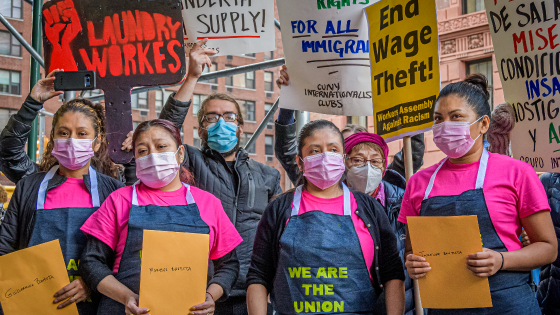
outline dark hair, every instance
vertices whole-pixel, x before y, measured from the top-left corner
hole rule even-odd
[[[86,99],[74,99],[62,105],[54,114],[50,136],[45,152],[39,166],[39,170],[45,172],[59,162],[51,153],[54,147],[54,134],[55,128],[58,123],[60,118],[69,112],[80,113],[89,118],[95,132],[96,142],[101,144],[99,149],[91,159],[91,163],[97,171],[114,178],[119,179],[119,167],[111,161],[108,152],[108,146],[105,137],[105,114],[103,106],[99,104],[94,104],[90,101]]]
[[[166,120],[162,119],[154,119],[156,120],[145,121],[138,125],[134,132],[132,140],[133,151],[135,152],[135,147],[136,141],[139,135],[147,131],[153,127],[158,127],[163,129],[169,133],[173,138],[178,148],[182,146],[182,142],[179,129],[172,123]],[[181,166],[180,171],[180,180],[185,183],[192,185],[194,184],[194,179],[192,175],[185,167]]]
[[[341,133],[350,132],[353,134],[356,133],[363,132],[367,132],[367,129],[364,127],[359,125],[353,124],[347,124],[341,131]]]
[[[336,134],[339,135],[342,146],[344,149],[344,138],[341,132],[335,124],[330,121],[326,120],[316,120],[308,123],[303,126],[299,134],[298,141],[298,154],[299,158],[302,158],[302,150],[306,139],[311,136],[316,132],[323,129],[329,129]],[[302,185],[306,188],[307,182],[306,178],[301,173],[297,186]],[[340,184],[344,179],[342,177]]]
[[[442,89],[436,101],[436,103],[442,98],[451,95],[456,95],[459,97],[464,98],[467,104],[472,108],[479,118],[485,115],[491,118],[491,111],[489,103],[490,94],[488,90],[488,82],[486,77],[481,74],[474,74],[469,76],[463,81],[449,84]]]
[[[237,119],[238,125],[243,126],[244,124],[243,114],[240,107],[239,103],[235,99],[229,95],[224,93],[215,93],[206,97],[202,103],[201,102],[200,108],[197,114],[197,119],[199,124],[199,128],[203,126],[203,119],[206,114],[206,107],[208,102],[212,100],[223,100],[228,101],[234,104],[236,108],[237,112]]]

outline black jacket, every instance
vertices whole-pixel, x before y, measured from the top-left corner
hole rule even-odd
[[[230,296],[242,296],[246,295],[245,276],[249,267],[255,234],[259,221],[267,205],[273,196],[283,193],[280,184],[280,174],[278,170],[251,159],[246,151],[242,149],[238,150],[235,169],[238,180],[237,190],[231,180],[230,170],[221,154],[207,147],[202,150],[185,144],[186,155],[183,164],[194,176],[195,186],[209,192],[221,200],[224,210],[244,240],[236,249],[240,265],[240,274]],[[159,118],[169,120],[181,129],[191,102],[180,102],[171,95],[161,113]]]
[[[268,292],[272,291],[280,250],[279,242],[291,213],[291,206],[295,192],[290,192],[280,196],[268,205],[259,224],[254,244],[250,268],[247,277],[247,285],[258,284],[265,286]],[[403,266],[398,252],[395,235],[390,227],[388,220],[380,203],[372,197],[360,192],[352,192],[359,208],[358,216],[368,225],[368,229],[376,246],[373,263],[370,271],[374,281],[374,288],[379,295],[383,290],[383,284],[391,280],[405,280]]]
[[[275,127],[276,140],[275,141],[275,155],[285,170],[293,184],[297,185],[300,178],[300,172],[296,162],[297,148],[297,134],[296,123],[289,125],[283,125],[276,122]],[[399,176],[391,172],[385,172],[384,180],[404,189],[406,184],[405,177],[405,171],[403,153],[401,150],[395,155],[392,163],[388,165],[387,169],[395,171],[403,176]],[[423,164],[423,159],[425,147],[424,142],[424,135],[422,133],[412,137],[411,140],[412,145],[413,165],[414,172],[418,171]]]
[[[558,256],[556,260],[551,264],[541,267],[540,280],[537,292],[537,296],[542,312],[547,315],[552,314],[560,314],[560,256]],[[545,173],[540,178],[546,191],[551,209],[551,215],[560,247],[560,173]]]
[[[42,172],[29,175],[19,181],[10,202],[3,222],[0,226],[0,256],[28,247],[35,222],[35,217],[39,187],[47,172]],[[103,203],[108,196],[114,191],[124,186],[121,182],[103,174],[97,172],[98,187],[100,203]],[[46,192],[61,185],[68,179],[66,177],[56,173],[49,183]],[[89,175],[84,175],[84,182],[88,190],[90,190],[90,182]]]

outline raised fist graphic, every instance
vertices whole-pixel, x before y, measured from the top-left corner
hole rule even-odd
[[[70,46],[71,41],[82,31],[82,27],[79,17],[72,0],[60,0],[56,1],[51,1],[45,4],[43,12],[44,20],[44,28],[47,39],[52,44],[53,48],[50,66],[48,71],[50,72],[55,69],[62,69],[66,71],[77,71],[78,69],[73,55]]]

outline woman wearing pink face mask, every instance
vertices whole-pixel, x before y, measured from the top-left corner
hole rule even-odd
[[[0,164],[4,173],[17,184],[3,223],[0,227],[0,255],[4,255],[27,247],[58,239],[62,246],[62,250],[71,283],[54,294],[53,303],[60,303],[59,309],[76,302],[80,314],[96,314],[98,302],[97,295],[93,294],[90,299],[86,299],[90,291],[80,277],[78,271],[79,260],[87,241],[80,228],[86,220],[112,192],[124,185],[120,182],[104,174],[116,174],[116,167],[109,159],[105,137],[104,111],[102,106],[93,104],[86,100],[76,99],[63,104],[54,115],[49,142],[39,166],[29,159],[24,150],[25,141],[34,119],[45,101],[60,94],[54,90],[53,83],[55,70],[45,79],[38,82],[17,114],[11,117],[0,138]],[[6,310],[11,306],[5,304]]]
[[[376,301],[381,293],[385,292],[386,314],[403,314],[405,297],[404,286],[404,272],[396,244],[396,238],[382,206],[371,196],[356,191],[350,192],[342,180],[345,171],[344,156],[344,140],[340,131],[333,123],[322,119],[306,124],[301,131],[298,146],[298,165],[304,177],[304,184],[293,191],[285,193],[269,204],[260,221],[254,243],[251,265],[247,277],[248,291],[247,296],[249,315],[265,315],[267,311],[267,297],[269,293],[276,314],[284,315],[311,312],[317,314],[333,313],[356,314],[375,314]]]
[[[411,177],[404,195],[399,221],[406,224],[408,216],[444,216],[477,215],[484,249],[478,253],[467,253],[465,265],[475,276],[488,278],[492,297],[493,308],[463,309],[431,309],[428,314],[541,314],[537,301],[527,282],[531,270],[555,261],[557,251],[557,242],[550,214],[549,204],[543,187],[531,165],[504,155],[489,153],[483,146],[483,138],[489,127],[490,109],[486,78],[481,75],[474,75],[461,82],[449,84],[441,91],[435,105],[434,142],[448,157],[441,162],[417,173]],[[417,279],[425,276],[431,270],[429,260],[412,254],[411,242],[407,237],[406,249],[407,256],[405,265],[411,277]],[[531,245],[523,248],[519,238],[523,227],[531,241]]]
[[[225,300],[237,278],[240,266],[233,249],[243,241],[224,211],[220,200],[208,193],[188,184],[192,182],[192,174],[180,166],[185,154],[179,130],[169,121],[159,119],[142,123],[136,129],[131,140],[136,161],[136,174],[139,181],[132,186],[122,188],[114,192],[101,207],[82,227],[82,231],[89,235],[88,245],[81,262],[84,278],[91,288],[103,294],[99,309],[99,314],[147,314],[149,309],[139,308],[138,301],[143,229],[209,234],[210,238],[210,253],[209,258],[213,260],[214,273],[209,275],[211,279],[207,289],[206,302],[196,306],[185,305],[191,311],[182,314],[206,315],[214,313],[214,301],[221,299]]]

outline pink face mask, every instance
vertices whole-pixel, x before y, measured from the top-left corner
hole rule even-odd
[[[167,185],[176,177],[180,167],[176,159],[176,154],[180,148],[180,146],[175,153],[171,152],[155,153],[136,159],[136,177],[149,187],[155,189],[163,187]]]
[[[446,121],[433,125],[433,140],[437,147],[450,158],[459,158],[465,155],[472,147],[480,135],[476,139],[472,140],[470,133],[470,126],[479,121],[483,117],[481,117],[471,124],[467,122],[462,122]]]
[[[326,152],[319,154],[313,155],[306,157],[303,161],[305,170],[303,175],[313,184],[322,190],[330,187],[336,184],[340,179],[344,173],[345,169],[343,155],[332,152]]]
[[[87,163],[95,154],[92,147],[92,143],[96,140],[97,136],[94,140],[86,139],[76,139],[72,138],[64,139],[54,139],[54,147],[51,153],[59,162],[63,166],[71,170],[77,170],[85,166]]]

